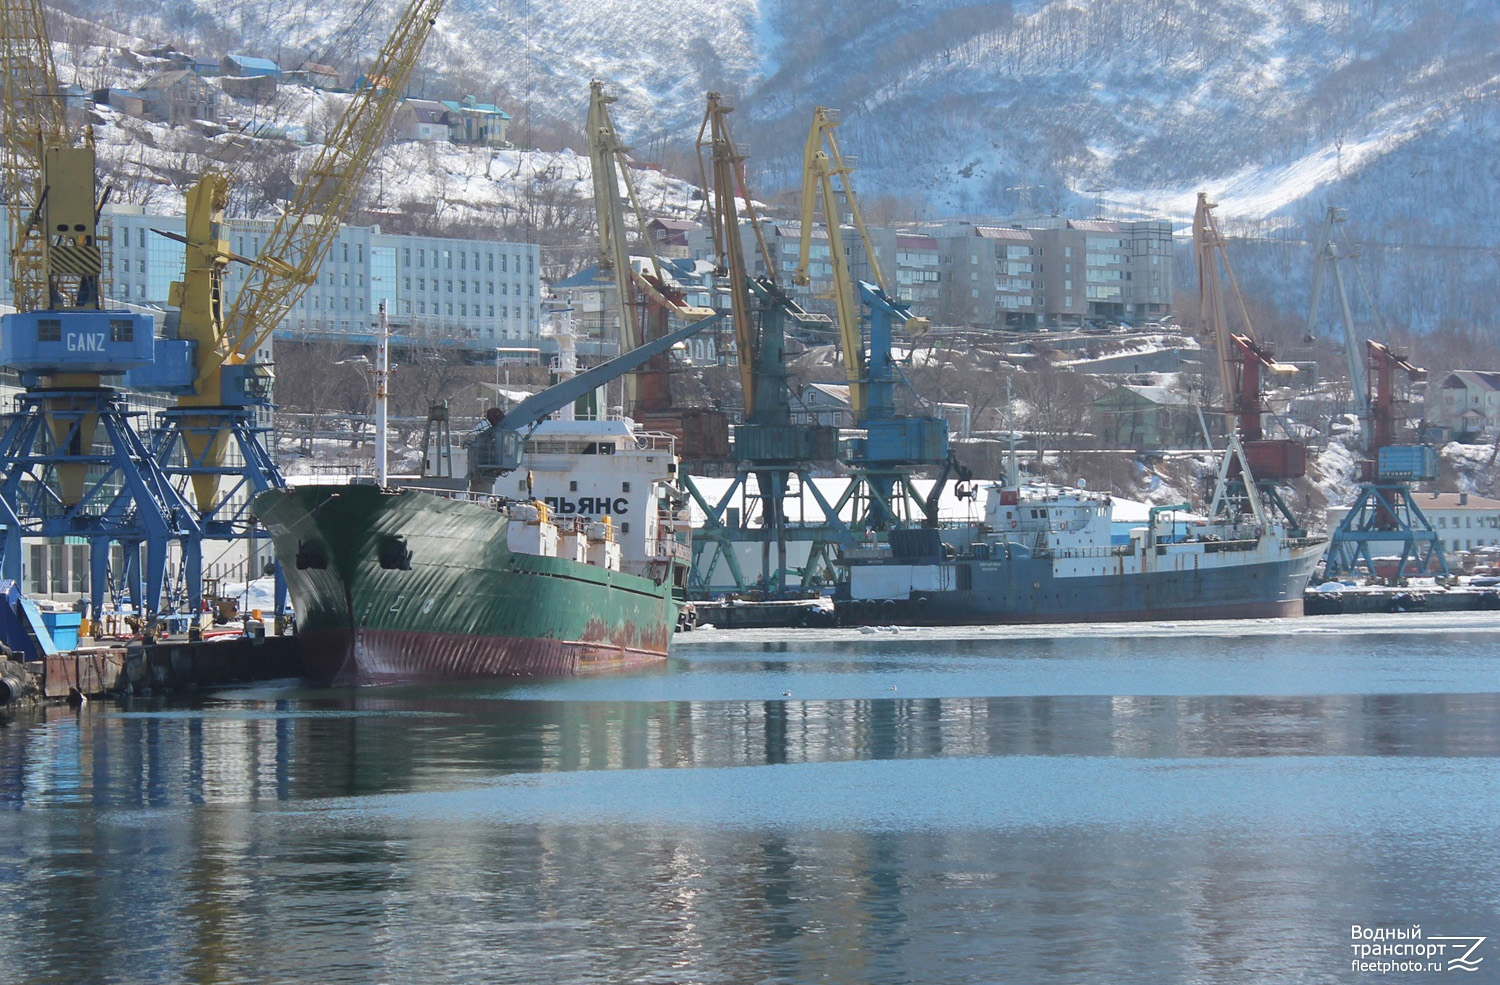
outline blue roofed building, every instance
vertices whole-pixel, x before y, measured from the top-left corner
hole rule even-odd
[[[442,104],[448,112],[449,139],[452,143],[461,144],[498,147],[506,144],[510,115],[493,104],[480,103],[472,96],[466,96],[459,100],[443,100]]]
[[[220,62],[220,70],[225,75],[241,77],[252,77],[267,76],[278,80],[282,73],[279,66],[271,60],[259,57],[239,54],[228,54]]]

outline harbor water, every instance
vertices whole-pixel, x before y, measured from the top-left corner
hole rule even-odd
[[[6,983],[1041,983],[1407,982],[1452,979],[1447,961],[1396,973],[1359,948],[1396,929],[1431,939],[1483,937],[1463,982],[1500,980],[1500,620],[1488,612],[1114,626],[891,630],[703,631],[678,638],[666,668],[598,679],[320,691],[289,682],[206,692],[189,699],[144,698],[10,713],[0,724],[0,977]]]

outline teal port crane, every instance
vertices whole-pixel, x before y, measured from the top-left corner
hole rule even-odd
[[[1359,493],[1331,537],[1324,572],[1333,578],[1362,569],[1373,575],[1377,571],[1371,545],[1376,544],[1399,551],[1395,577],[1409,572],[1448,574],[1441,538],[1412,495],[1411,483],[1436,480],[1438,473],[1438,455],[1430,445],[1398,442],[1397,374],[1415,383],[1426,378],[1426,372],[1386,345],[1359,336],[1352,313],[1342,267],[1357,256],[1338,235],[1347,217],[1341,208],[1328,208],[1317,254],[1307,326],[1310,333],[1315,331],[1324,272],[1332,275],[1352,392],[1358,414],[1363,457],[1359,462]]]
[[[936,526],[936,496],[921,496],[912,484],[912,474],[921,469],[941,468],[940,485],[952,473],[965,474],[950,453],[946,420],[930,416],[897,414],[894,398],[900,371],[893,354],[894,335],[898,326],[914,338],[930,330],[930,323],[885,289],[878,258],[866,230],[852,182],[854,163],[842,154],[835,133],[840,118],[835,111],[818,106],[804,146],[800,256],[793,280],[798,286],[811,286],[811,251],[815,219],[820,210],[827,235],[831,280],[827,294],[835,303],[840,348],[855,426],[865,433],[851,440],[841,458],[854,477],[835,509],[854,501],[860,530],[883,530],[915,522]],[[874,280],[855,282],[843,241],[841,209],[849,211]]]
[[[688,486],[706,518],[695,537],[691,589],[696,596],[753,592],[766,600],[801,595],[823,588],[834,547],[853,543],[853,533],[813,480],[812,469],[818,463],[832,464],[837,456],[837,428],[794,421],[785,355],[788,327],[821,330],[832,325],[828,316],[805,312],[778,282],[744,173],[745,158],[736,148],[726,119],[733,109],[716,93],[710,93],[698,137],[700,174],[707,196],[718,274],[727,281],[744,411],[743,421],[734,428],[735,475],[728,489],[713,502]],[[742,215],[754,232],[766,275],[750,277],[740,234]],[[798,545],[797,557],[788,556],[791,543]],[[789,513],[793,501],[798,507],[795,519]],[[726,577],[717,576],[721,564]]]

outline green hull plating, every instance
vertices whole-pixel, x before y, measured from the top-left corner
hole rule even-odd
[[[371,485],[317,485],[262,492],[253,508],[272,535],[296,611],[310,675],[339,685],[507,676],[557,676],[609,670],[665,660],[678,612],[671,585],[566,559],[514,552],[507,545],[508,517],[490,506],[415,490],[386,491]]]

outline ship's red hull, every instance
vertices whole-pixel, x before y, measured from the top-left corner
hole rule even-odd
[[[364,629],[357,631],[323,631],[303,636],[304,661],[309,678],[339,686],[433,682],[502,677],[556,677],[586,675],[631,669],[665,662],[669,636],[656,645],[625,646],[608,643],[493,636],[485,637],[433,632]]]

